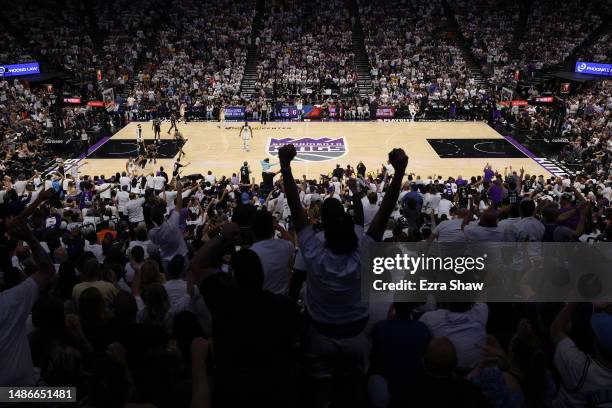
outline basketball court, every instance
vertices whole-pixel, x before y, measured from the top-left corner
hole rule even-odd
[[[192,163],[184,170],[183,175],[212,171],[216,176],[236,174],[244,161],[249,162],[257,183],[261,181],[260,161],[267,157],[275,164],[278,147],[292,142],[298,150],[298,157],[294,165],[294,174],[299,177],[304,174],[309,178],[317,178],[322,174],[329,174],[337,164],[356,166],[361,159],[369,172],[380,168],[391,148],[402,147],[409,156],[408,172],[419,174],[423,177],[438,175],[455,177],[460,174],[465,177],[482,174],[482,170],[487,162],[500,172],[510,166],[517,171],[522,167],[529,174],[550,176],[549,172],[536,161],[526,149],[511,139],[504,137],[483,122],[271,122],[266,125],[251,122],[253,137],[250,141],[250,152],[243,151],[243,142],[240,134],[241,122],[193,122],[179,125],[179,129],[187,141],[183,147],[186,156],[180,161]],[[124,170],[127,158],[136,156],[135,130],[137,123],[131,123],[122,129],[110,139],[89,154],[87,162],[80,171],[84,174],[101,174],[108,176]],[[159,150],[160,157],[156,165],[148,163],[145,172],[153,172],[163,165],[166,170],[171,170],[178,148],[167,131],[170,125],[166,122],[162,124],[162,137],[164,141]],[[153,140],[153,131],[149,122],[141,124],[147,144]]]

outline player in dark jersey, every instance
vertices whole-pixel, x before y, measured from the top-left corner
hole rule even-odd
[[[152,128],[154,132],[154,138],[157,142],[158,141],[161,139],[161,122],[158,118],[154,118],[152,122]]]
[[[175,113],[172,113],[170,117],[170,120],[171,126],[168,131],[167,133],[170,134],[173,128],[174,129],[178,131],[177,122],[177,118]]]
[[[185,152],[182,148],[186,142],[186,140],[181,133],[180,133],[177,128],[174,133],[174,139],[176,144],[176,148],[180,149],[179,150],[179,157],[185,156]]]
[[[146,146],[146,153],[148,161],[154,163],[152,164],[156,164],[156,160],[158,152],[157,145],[156,143],[150,143],[150,144]]]
[[[250,175],[251,171],[248,165],[248,161],[245,161],[240,169],[240,183],[243,184],[249,184],[250,182]]]
[[[181,168],[188,166],[190,163],[185,164],[181,164],[180,161],[180,157],[179,159],[178,157],[173,166],[173,178],[176,178],[179,174],[181,172]]]
[[[469,199],[470,194],[468,185],[466,184],[462,184],[457,187],[457,190],[458,204],[460,208],[466,208],[468,207]]]

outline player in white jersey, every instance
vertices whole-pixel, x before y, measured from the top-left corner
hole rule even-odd
[[[76,180],[78,179],[79,168],[87,164],[89,162],[85,161],[82,163],[76,162],[69,168],[71,176]]]
[[[131,157],[127,161],[126,166],[126,171],[129,177],[133,177],[135,176],[137,171],[138,165],[135,159]]]
[[[186,116],[186,105],[185,103],[181,103],[179,109],[179,121],[183,121],[184,125],[185,124],[187,123]]]
[[[136,130],[136,141],[139,146],[141,144],[143,139],[142,130],[141,124],[138,124]]]
[[[240,135],[243,141],[243,151],[250,152],[249,141],[253,136],[252,128],[249,126],[248,122],[245,122],[240,131]]]
[[[409,105],[409,112],[411,117],[411,121],[413,122],[415,121],[415,117],[417,113],[417,107],[414,102],[411,102]]]

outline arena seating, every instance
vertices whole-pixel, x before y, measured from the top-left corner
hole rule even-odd
[[[542,302],[533,299],[529,279],[541,280],[544,268],[531,270],[556,247],[565,262],[543,286],[556,289],[588,272],[609,267],[612,232],[612,80],[563,73],[544,84],[518,85],[543,70],[560,69],[579,60],[611,64],[612,42],[600,2],[539,0],[521,4],[497,0],[328,0],[170,1],[156,0],[20,1],[2,9],[0,28],[0,64],[44,61],[43,78],[0,77],[0,387],[75,387],[77,404],[86,407],[444,407],[608,407],[612,385],[612,304],[606,296],[584,296],[581,302]],[[316,177],[297,174],[293,148],[285,145],[274,160],[250,166],[237,157],[234,174],[188,174],[182,152],[166,170],[142,151],[109,174],[80,170],[96,137],[110,136],[131,122],[156,119],[207,120],[227,134],[237,125],[224,119],[225,108],[246,106],[247,120],[263,120],[260,128],[272,132],[293,123],[264,123],[285,120],[277,112],[285,106],[315,106],[322,120],[351,131],[347,120],[375,120],[378,109],[390,109],[394,118],[452,129],[456,121],[484,121],[505,136],[524,142],[560,140],[528,160],[552,160],[568,172],[528,174],[522,169],[483,164],[481,173],[465,174],[457,157],[456,175],[412,174],[408,152],[395,148],[372,169],[361,163],[330,164],[329,173]],[[500,256],[504,280],[520,288],[520,301],[441,302],[431,293],[421,302],[402,302],[393,295],[368,303],[362,294],[362,265],[367,248],[381,249],[389,250],[469,244],[469,250],[506,245]],[[374,93],[362,99],[354,57],[366,51]],[[255,93],[241,92],[247,61],[254,61]],[[48,142],[79,141],[79,150],[60,155]],[[589,275],[586,283],[578,289],[597,287],[596,279]],[[370,126],[415,126],[373,121]],[[552,103],[538,103],[535,98],[546,96]],[[383,143],[374,132],[371,144]]]

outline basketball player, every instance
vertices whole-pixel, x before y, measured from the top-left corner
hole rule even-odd
[[[158,141],[161,139],[161,122],[158,117],[152,120],[152,128],[154,131],[154,138],[157,142]]]
[[[126,167],[126,171],[129,177],[131,178],[135,176],[138,167],[137,160],[131,157],[127,160]]]
[[[147,154],[148,161],[154,163],[152,164],[156,164],[157,150],[157,144],[153,142],[146,146]]]
[[[244,161],[243,166],[241,167],[239,172],[240,176],[240,183],[243,184],[250,184],[250,175],[251,171],[248,165],[248,161]]]
[[[175,130],[174,137],[176,145],[179,150],[179,157],[186,155],[182,148],[186,141],[182,135],[178,130]]]
[[[179,109],[179,117],[180,115],[179,121],[183,121],[184,124],[188,123],[187,122],[185,112],[186,108],[186,104],[185,103],[181,103]]]
[[[176,113],[172,113],[170,117],[170,120],[171,126],[168,131],[167,133],[170,134],[172,129],[178,130],[177,123]]]
[[[415,121],[415,117],[417,113],[417,107],[415,103],[413,102],[412,101],[409,105],[409,112],[411,116],[411,121],[413,122]]]
[[[142,143],[138,145],[138,157],[136,161],[137,166],[142,167],[140,168],[144,169],[147,163],[147,148],[144,142],[144,140]]]
[[[184,165],[180,163],[180,157],[179,159],[178,157],[173,166],[173,178],[177,178],[182,170],[180,169],[187,166],[191,163],[189,162]]]
[[[136,130],[136,141],[139,146],[142,142],[143,143],[142,133],[142,129],[141,124],[138,124]]]
[[[79,168],[89,163],[86,161],[82,162],[84,163],[78,163],[78,162],[74,164],[69,168],[71,176],[74,178],[72,179],[78,180],[78,178]]]
[[[245,122],[240,131],[240,136],[242,137],[243,143],[243,151],[249,152],[250,150],[249,145],[249,141],[253,136],[252,128],[249,126],[248,122]]]

